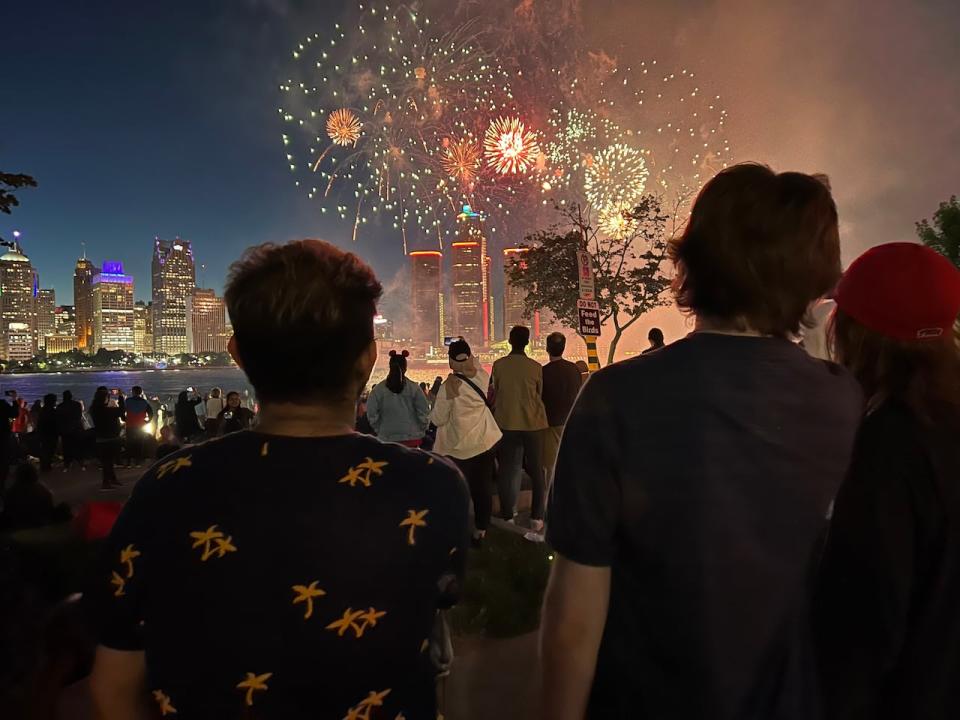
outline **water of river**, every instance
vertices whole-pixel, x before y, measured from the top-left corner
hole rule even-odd
[[[13,374],[0,376],[0,391],[13,389],[30,402],[48,393],[60,394],[69,389],[77,399],[89,403],[97,387],[119,388],[128,395],[135,384],[143,387],[147,396],[167,399],[190,387],[195,387],[200,393],[207,393],[211,387],[218,387],[227,392],[231,390],[248,391],[253,395],[253,390],[240,368],[225,368],[71,372],[53,373]],[[449,370],[446,366],[429,367],[411,367],[408,376],[415,381],[431,382],[436,375],[445,377]],[[379,362],[370,383],[378,382],[386,376],[387,362]]]

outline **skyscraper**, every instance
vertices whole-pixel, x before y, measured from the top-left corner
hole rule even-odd
[[[77,260],[74,275],[74,302],[76,321],[76,348],[88,354],[94,353],[96,349],[93,345],[93,313],[92,278],[100,271],[89,260],[84,257]]]
[[[95,349],[134,351],[134,297],[133,278],[125,274],[121,262],[104,262],[102,270],[93,277],[92,285],[93,309],[93,345]]]
[[[77,338],[74,306],[70,305],[57,306],[54,311],[54,325],[53,332],[45,336],[45,350],[48,355],[70,351],[77,347]]]
[[[481,253],[481,244],[476,241],[458,241],[451,244],[452,266],[451,271],[452,293],[452,333],[464,337],[473,347],[480,347],[486,334],[484,326],[483,284],[484,262]]]
[[[540,337],[540,312],[535,312],[532,318],[524,318],[524,302],[526,298],[526,291],[513,285],[510,281],[510,270],[518,263],[522,264],[524,255],[530,248],[508,248],[503,250],[504,260],[504,269],[503,336],[507,337],[511,328],[516,325],[524,325],[531,328],[531,337],[535,339]]]
[[[476,213],[469,205],[464,205],[457,219],[458,240],[452,244],[452,291],[454,332],[462,336],[475,346],[487,345],[490,340],[490,262],[487,256],[487,242],[483,227],[486,218],[480,213]]]
[[[0,258],[0,328],[3,356],[9,359],[28,359],[36,353],[36,273],[19,245],[15,243],[14,247],[7,250]]]
[[[442,261],[442,253],[438,251],[415,251],[409,253],[411,264],[411,303],[413,315],[412,339],[417,342],[428,343],[433,346],[441,346],[443,342],[442,312],[443,292],[441,267]]]
[[[55,312],[56,308],[55,293],[54,289],[39,289],[36,298],[36,311],[37,345],[39,349],[45,349],[47,336],[54,334],[55,330]]]
[[[154,313],[154,347],[156,352],[170,355],[188,352],[187,309],[187,298],[193,294],[196,282],[196,271],[191,243],[178,238],[172,241],[156,238],[152,264],[152,294]]]
[[[153,310],[152,303],[145,303],[142,301],[137,301],[134,306],[134,352],[140,354],[150,354],[154,352],[153,317]]]
[[[191,353],[219,353],[226,352],[229,338],[226,333],[226,312],[223,298],[217,296],[214,290],[196,288],[193,293],[188,299],[187,304],[189,323],[189,344]]]

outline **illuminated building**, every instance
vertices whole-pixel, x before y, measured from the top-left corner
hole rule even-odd
[[[93,345],[95,349],[134,351],[134,298],[133,277],[124,274],[122,262],[104,262],[101,271],[93,277],[92,286],[93,308]]]
[[[92,279],[100,271],[89,260],[84,257],[77,260],[74,275],[74,302],[75,312],[76,348],[88,354],[94,353],[93,340],[93,314]]]
[[[438,251],[415,251],[409,253],[411,264],[411,303],[413,311],[413,328],[412,339],[417,342],[426,343],[438,347],[443,344],[442,273],[441,269],[442,253]]]
[[[8,359],[28,359],[36,354],[36,273],[19,245],[15,243],[14,247],[7,250],[0,258],[0,330],[2,334],[3,354]]]
[[[36,325],[37,345],[39,349],[45,349],[47,336],[54,334],[55,330],[55,313],[56,309],[55,292],[53,289],[39,289],[36,298]]]
[[[381,315],[376,315],[373,319],[375,339],[380,340],[393,340],[393,322]]]
[[[453,332],[463,337],[472,345],[479,347],[489,344],[490,306],[489,298],[490,290],[490,263],[486,251],[487,241],[483,231],[484,215],[476,212],[468,205],[464,205],[457,218],[458,240],[451,245],[452,257],[452,308]]]
[[[67,335],[76,336],[76,322],[75,307],[71,305],[63,305],[55,308],[54,317],[54,333],[60,335]]]
[[[510,329],[516,325],[524,325],[531,328],[531,338],[536,339],[540,337],[540,312],[534,312],[532,320],[524,317],[524,302],[526,298],[526,291],[513,285],[510,281],[510,270],[518,263],[522,263],[523,254],[528,252],[529,248],[508,248],[503,250],[504,260],[504,271],[503,334],[504,338],[508,337]]]
[[[189,352],[196,354],[207,353],[220,353],[227,352],[226,315],[223,298],[217,296],[214,290],[196,288],[192,294],[187,299]]]
[[[55,333],[45,337],[45,350],[48,355],[69,352],[73,351],[76,347],[76,337],[74,333],[68,334]]]
[[[154,320],[154,348],[156,352],[169,355],[188,353],[187,299],[192,296],[196,283],[196,272],[191,243],[178,238],[172,241],[167,241],[156,238],[152,264],[152,293]]]
[[[30,324],[21,322],[11,322],[6,325],[5,339],[7,359],[13,361],[27,361],[35,356],[35,346],[34,331]]]
[[[134,306],[134,352],[138,354],[152,354],[154,350],[153,319],[153,310],[152,303],[145,303],[142,301],[137,301]]]

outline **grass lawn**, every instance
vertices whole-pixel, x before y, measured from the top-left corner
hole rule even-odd
[[[548,578],[552,551],[544,543],[531,543],[518,534],[490,527],[480,551],[472,550],[468,559],[467,578],[461,602],[451,611],[450,619],[454,635],[478,635],[495,638],[506,638],[521,635],[534,630],[539,626],[541,602]]]

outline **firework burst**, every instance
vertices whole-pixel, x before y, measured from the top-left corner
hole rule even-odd
[[[481,162],[481,152],[475,141],[471,137],[459,140],[446,142],[441,159],[443,168],[449,177],[459,182],[462,187],[467,188],[473,184],[476,179]]]
[[[500,175],[524,174],[536,164],[540,151],[536,133],[526,128],[522,120],[515,117],[498,117],[489,126],[484,137],[484,153],[488,163]]]
[[[585,169],[584,191],[587,201],[598,211],[606,231],[621,229],[620,220],[623,216],[623,211],[631,209],[640,199],[644,192],[649,174],[642,151],[621,143],[615,143],[602,150],[590,160]]]
[[[339,108],[329,114],[326,124],[326,131],[329,138],[337,145],[344,147],[355,146],[360,138],[363,125],[355,114],[347,108]]]

